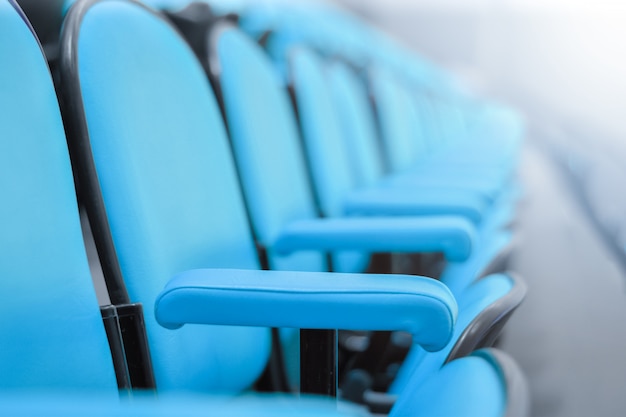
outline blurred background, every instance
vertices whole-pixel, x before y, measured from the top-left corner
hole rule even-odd
[[[437,63],[453,71],[476,90],[502,99],[516,105],[533,117],[545,115],[548,111],[554,123],[574,120],[601,129],[607,135],[616,136],[626,134],[622,112],[626,104],[626,60],[623,55],[623,48],[626,37],[626,3],[621,1],[542,0],[336,0],[399,38]]]
[[[516,358],[528,376],[531,390],[533,416],[616,416],[626,414],[626,295],[624,286],[626,266],[626,198],[622,189],[626,181],[626,59],[623,52],[626,41],[626,1],[536,0],[335,0],[380,27],[438,65],[448,69],[468,88],[511,105],[525,114],[528,130],[526,152],[520,173],[527,194],[517,227],[519,240],[513,268],[529,282],[529,295],[503,336],[502,347]]]

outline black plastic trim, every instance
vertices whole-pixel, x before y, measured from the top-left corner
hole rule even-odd
[[[124,345],[122,339],[122,334],[120,329],[119,320],[116,307],[112,305],[109,305],[100,307],[105,330],[111,352],[118,387],[121,395],[129,395],[131,387],[130,378],[125,355]]]
[[[474,350],[492,346],[506,323],[513,313],[519,306],[525,297],[527,292],[527,285],[520,277],[512,273],[508,273],[509,278],[513,281],[513,285],[510,291],[504,296],[497,300],[482,311],[465,329],[450,352],[446,360],[447,363],[457,358],[469,355]]]
[[[59,84],[61,112],[63,118],[79,201],[84,204],[93,234],[111,303],[116,306],[131,385],[135,389],[155,389],[155,382],[144,323],[141,304],[132,304],[126,288],[110,229],[99,181],[93,157],[80,84],[78,69],[78,40],[81,24],[87,12],[96,4],[108,0],[78,0],[70,9],[66,16],[60,38],[59,65]],[[158,18],[178,32],[161,14],[134,0],[125,0]]]
[[[156,388],[156,384],[147,337],[142,305],[138,302],[133,304],[121,305],[116,306],[120,329],[124,346],[130,380],[132,389],[151,390]]]
[[[166,18],[177,28],[184,38],[186,42],[201,62],[204,68],[203,58],[202,58],[208,46],[207,30],[217,18],[213,12],[210,5],[204,2],[192,2],[180,10],[172,11],[163,11]]]
[[[300,389],[301,393],[337,397],[337,330],[300,329],[300,365],[301,373]]]
[[[102,0],[82,0],[75,3],[68,12],[62,31],[60,43],[60,58],[61,108],[64,121],[71,159],[78,187],[79,199],[85,206],[93,233],[96,247],[99,255],[106,284],[112,304],[116,305],[131,303],[128,294],[119,265],[111,233],[98,178],[93,158],[83,104],[78,71],[78,57],[76,53],[78,46],[78,37],[81,23],[89,8]]]

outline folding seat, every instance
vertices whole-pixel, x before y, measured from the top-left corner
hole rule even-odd
[[[85,1],[76,5],[65,25],[64,43],[79,49],[62,51],[65,81],[74,80],[67,88],[83,98],[65,92],[63,98],[67,113],[84,116],[66,125],[74,141],[72,160],[77,166],[96,168],[98,177],[79,172],[81,195],[107,205],[101,214],[111,224],[114,249],[125,277],[135,277],[132,290],[145,295],[146,317],[159,389],[163,393],[174,391],[208,392],[212,388],[235,393],[247,386],[266,356],[263,330],[225,328],[192,324],[239,325],[376,326],[411,330],[430,350],[442,347],[450,337],[456,308],[453,298],[441,284],[415,277],[384,277],[369,277],[334,274],[283,273],[190,267],[224,266],[235,256],[248,257],[250,266],[255,266],[252,246],[243,222],[243,207],[219,210],[224,199],[238,202],[233,169],[222,170],[223,177],[212,177],[214,167],[221,168],[229,163],[217,110],[197,64],[168,25],[133,1]],[[0,59],[4,62],[0,74],[0,215],[0,277],[3,338],[0,342],[0,409],[4,415],[179,415],[197,415],[210,410],[231,415],[283,415],[285,402],[243,402],[241,407],[218,400],[157,400],[153,397],[117,404],[116,376],[103,322],[98,308],[83,244],[70,164],[53,83],[37,41],[13,0],[0,0]],[[518,383],[516,365],[493,349],[452,362],[393,407],[395,415],[504,415],[521,410],[518,396],[508,390]],[[337,411],[304,403],[289,406],[290,415],[336,415]],[[190,114],[175,112],[177,100],[195,99],[199,108]],[[102,101],[93,90],[126,94],[127,101]],[[169,85],[172,68],[184,67],[191,78]],[[134,63],[147,64],[162,76],[133,71]],[[190,116],[199,122],[191,131],[177,124]],[[208,141],[191,133],[206,133],[217,141],[207,154]],[[125,54],[113,45],[142,46]],[[93,187],[99,185],[104,195],[99,199]],[[171,330],[159,329],[155,316]],[[152,117],[162,104],[167,111]],[[144,44],[132,35],[152,39]],[[94,161],[81,160],[88,153]],[[173,50],[163,58],[163,50]]]

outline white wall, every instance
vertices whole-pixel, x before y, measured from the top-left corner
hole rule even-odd
[[[526,109],[530,114],[546,112],[605,130],[610,135],[626,138],[626,1],[539,0],[339,0],[398,36],[435,61],[457,72],[478,89],[503,98]]]

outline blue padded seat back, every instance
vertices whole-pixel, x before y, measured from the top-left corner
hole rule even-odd
[[[417,111],[416,104],[411,95],[412,90],[403,85],[388,72],[381,68],[375,68],[370,73],[370,78],[372,93],[375,99],[377,113],[383,147],[389,169],[393,172],[402,172],[410,168],[417,160],[420,154],[421,127],[418,121],[419,115]]]
[[[452,139],[453,133],[453,127],[451,123],[450,124],[448,118],[448,114],[449,109],[443,98],[439,96],[434,96],[432,102],[433,112],[435,119],[440,127],[437,138],[437,143],[440,145],[444,144],[448,142]]]
[[[357,184],[350,163],[349,150],[342,137],[344,133],[341,126],[336,107],[325,72],[324,62],[312,51],[303,47],[291,48],[288,56],[290,75],[294,88],[302,134],[303,142],[307,157],[314,190],[322,213],[328,217],[339,217],[344,215],[344,204],[346,196],[356,188]],[[336,270],[342,272],[362,272],[367,266],[371,254],[355,252],[334,253],[333,265]]]
[[[411,143],[413,146],[412,154],[414,159],[413,163],[424,157],[430,150],[434,146],[441,146],[440,139],[430,136],[432,125],[440,123],[435,114],[429,110],[429,98],[425,96],[421,90],[414,88],[411,84],[399,83],[403,94],[407,96],[406,100],[409,106],[406,111],[411,115],[411,121],[413,125],[413,140]]]
[[[420,414],[426,416],[456,416],[475,417],[498,416],[508,415],[507,410],[507,394],[502,373],[496,366],[484,367],[484,358],[477,355],[464,358],[450,362],[425,383],[417,385],[413,395],[401,395],[388,416],[393,417],[405,417],[414,415],[414,410],[420,410]],[[450,384],[448,378],[452,375],[460,380],[469,381],[464,384]],[[441,398],[454,399],[447,401],[433,401],[434,398]]]
[[[153,314],[154,301],[169,279],[182,271],[205,267],[258,269],[258,262],[250,233],[220,112],[203,70],[183,40],[163,19],[136,4],[120,0],[100,1],[89,7],[81,22],[76,53],[86,118],[94,161],[119,262],[132,301],[143,303],[158,389],[239,391],[249,386],[264,368],[269,352],[269,330],[260,328],[220,327],[189,325],[177,330],[168,330],[158,326]]]
[[[375,117],[366,92],[364,83],[359,80],[356,73],[349,69],[346,64],[336,61],[328,67],[327,77],[333,96],[335,109],[340,119],[342,131],[342,139],[346,144],[357,185],[363,187],[373,186],[383,175],[383,169],[378,140],[376,134]]]
[[[440,138],[442,126],[440,125],[437,114],[434,107],[432,97],[431,97],[423,91],[421,91],[413,97],[419,118],[416,120],[420,124],[421,132],[421,137],[423,152],[428,153],[433,152],[441,148],[443,144]]]
[[[289,57],[290,78],[294,88],[304,146],[308,159],[315,192],[322,212],[326,216],[332,217],[343,215],[343,207],[346,194],[355,188],[356,184],[349,163],[348,149],[342,138],[342,131],[328,83],[325,76],[323,63],[311,50],[301,47],[297,47],[290,50]]]
[[[295,220],[312,218],[317,216],[305,168],[305,163],[294,115],[284,85],[280,81],[270,61],[258,45],[236,28],[225,28],[217,34],[217,56],[221,70],[220,83],[234,152],[255,234],[260,244],[270,246],[286,225]],[[328,269],[323,255],[315,252],[305,252],[282,256],[268,251],[270,266],[274,269],[286,269],[315,271]]]
[[[81,232],[72,174],[60,113],[50,74],[41,50],[27,24],[18,13],[10,1],[0,0],[0,140],[0,278],[0,330],[0,389],[34,388],[103,390],[117,396],[116,382],[109,348],[91,279]]]
[[[460,108],[451,102],[449,98],[439,97],[434,98],[434,112],[439,124],[441,127],[438,139],[438,146],[445,146],[454,143],[465,136],[465,131],[463,117]]]

